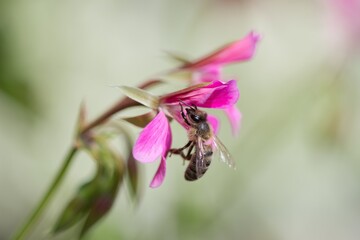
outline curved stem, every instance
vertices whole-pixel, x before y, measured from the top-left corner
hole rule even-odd
[[[73,146],[69,151],[66,156],[64,160],[63,164],[57,175],[50,186],[48,190],[44,196],[39,204],[31,215],[29,219],[26,223],[15,236],[13,239],[15,240],[19,240],[24,239],[28,235],[39,218],[47,205],[59,186],[64,177],[73,158],[78,149],[76,146]]]

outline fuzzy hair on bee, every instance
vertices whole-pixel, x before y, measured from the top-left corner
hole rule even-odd
[[[188,131],[188,143],[184,147],[176,149],[170,149],[170,154],[178,154],[185,160],[190,161],[184,175],[185,179],[189,181],[194,181],[202,177],[206,172],[211,164],[214,148],[217,148],[220,152],[221,159],[231,167],[235,167],[235,164],[226,148],[214,134],[207,120],[207,112],[200,110],[195,106],[191,106],[181,101],[179,103],[181,111],[181,115],[185,123],[189,126]],[[187,154],[183,153],[185,149],[188,149]],[[183,105],[187,106],[185,109]]]

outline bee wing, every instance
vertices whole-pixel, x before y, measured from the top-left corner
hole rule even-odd
[[[196,160],[196,174],[199,179],[203,174],[201,170],[202,169],[206,168],[206,162],[204,154],[204,147],[202,139],[200,137],[197,139],[195,153],[196,154],[195,158],[196,156],[195,162]]]
[[[220,157],[221,161],[228,165],[231,168],[235,169],[236,167],[235,161],[233,159],[231,155],[227,149],[224,145],[219,139],[217,136],[213,136],[214,141],[213,141],[215,149],[219,152]]]

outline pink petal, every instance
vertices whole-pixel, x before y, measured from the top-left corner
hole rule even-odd
[[[161,110],[157,115],[141,132],[137,140],[133,149],[133,155],[135,159],[144,163],[151,162],[155,161],[160,155],[164,153],[167,149],[169,134],[171,138],[170,128],[168,121],[164,113]],[[171,139],[170,140],[171,145]]]
[[[217,135],[219,128],[219,121],[217,117],[212,115],[207,114],[209,115],[207,115],[207,120],[211,126],[215,135]]]
[[[206,82],[212,82],[220,80],[221,70],[222,69],[218,66],[212,66],[214,67],[210,67],[202,69],[193,73],[193,76],[192,83],[195,84]]]
[[[230,122],[232,128],[232,132],[235,137],[238,133],[240,129],[240,127],[242,116],[241,112],[237,109],[236,105],[234,105],[230,107],[225,109],[224,111],[226,114]]]
[[[161,98],[161,104],[179,104],[180,100],[190,105],[192,104],[199,107],[210,108],[227,108],[235,104],[239,98],[239,91],[235,80],[231,80],[225,83],[218,81],[216,81],[208,85],[203,87],[190,90],[186,92],[184,91],[178,94],[173,94],[167,95]]]
[[[151,182],[150,186],[151,188],[155,188],[159,187],[162,183],[165,177],[166,171],[166,160],[164,156],[162,156],[161,161],[156,173]]]
[[[172,134],[169,122],[167,120],[167,126],[168,130],[166,131],[168,131],[165,142],[165,146],[164,150],[162,154],[163,157],[164,155],[166,159],[166,157],[168,152],[171,147],[172,141]]]
[[[247,36],[239,40],[229,44],[223,47],[211,54],[192,63],[187,64],[182,67],[182,69],[199,69],[217,65],[217,66],[231,63],[236,62],[248,60],[252,57],[255,51],[256,45],[260,38],[260,36],[254,32],[250,32]]]
[[[170,115],[179,123],[186,129],[189,129],[189,124],[188,126],[181,115],[181,109],[179,103],[175,104],[172,104],[164,106],[169,114]]]

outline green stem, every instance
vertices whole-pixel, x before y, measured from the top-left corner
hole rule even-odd
[[[74,156],[78,149],[75,145],[69,151],[64,160],[64,162],[60,170],[50,186],[48,190],[42,199],[42,200],[31,215],[29,219],[26,223],[15,236],[15,237],[12,239],[17,240],[25,239],[25,238],[30,232],[37,221],[48,204],[51,198],[54,194],[62,181],[64,176],[67,171],[70,164]]]

